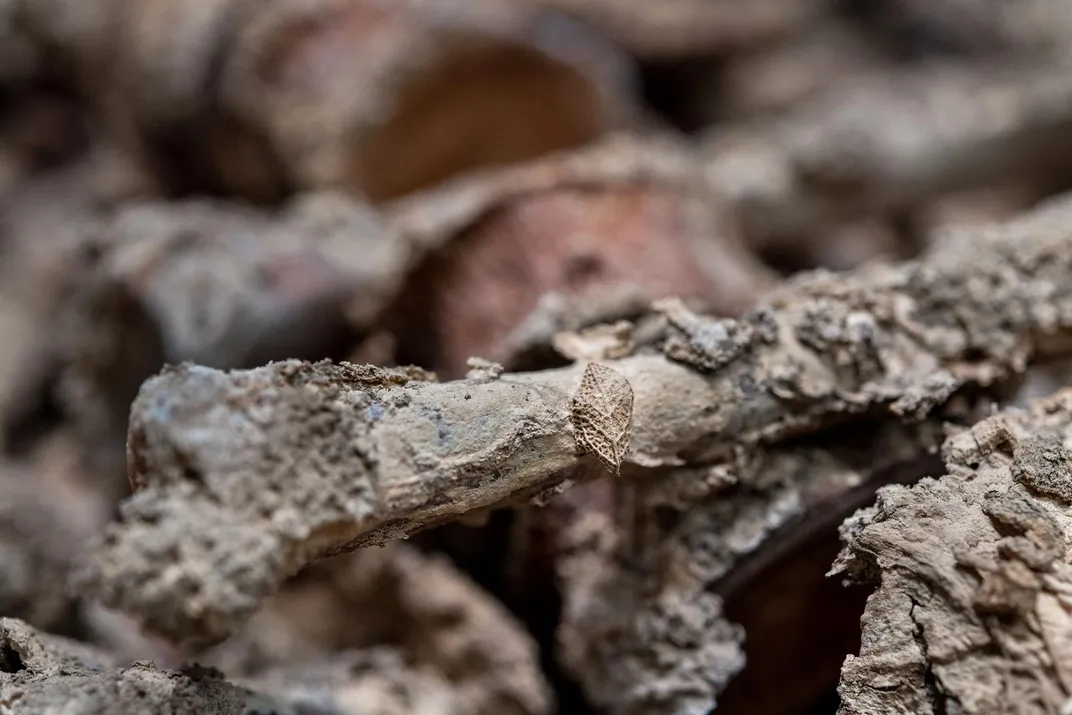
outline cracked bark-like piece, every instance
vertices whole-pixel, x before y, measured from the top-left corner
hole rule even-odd
[[[410,278],[396,317],[402,354],[447,376],[462,375],[467,357],[475,355],[505,363],[518,361],[519,354],[549,351],[555,328],[576,330],[592,323],[634,317],[652,300],[674,294],[690,298],[720,314],[736,315],[754,303],[772,281],[769,272],[743,248],[730,214],[719,199],[706,190],[697,165],[678,142],[617,135],[591,147],[477,177],[399,203],[390,212],[407,242],[432,254]]]
[[[1004,64],[936,65],[919,72],[876,73],[859,77],[791,110],[786,116],[751,126],[714,130],[705,140],[708,178],[717,191],[741,210],[746,234],[759,241],[785,241],[818,224],[900,209],[943,192],[974,187],[993,181],[993,177],[1042,175],[1068,158],[1064,137],[1072,126],[1072,76],[1063,60],[1042,62],[1021,61]]]
[[[84,430],[87,443],[116,443],[110,436],[124,432],[130,405],[141,383],[165,364],[189,360],[215,367],[251,367],[276,359],[299,357],[314,359],[346,353],[394,292],[402,274],[404,255],[380,220],[367,206],[340,195],[324,193],[300,197],[276,215],[222,202],[190,201],[181,203],[135,202],[121,209],[95,232],[83,249],[93,257],[59,312],[58,348],[62,365],[64,408]]]
[[[588,141],[619,121],[631,72],[627,59],[606,41],[563,15],[502,1],[281,0],[267,3],[244,0],[166,0],[132,5],[121,0],[23,2],[13,15],[41,46],[53,48],[87,95],[94,98],[108,122],[153,159],[159,172],[176,191],[232,192],[258,200],[276,200],[295,189],[334,187],[362,193],[376,200],[387,199],[477,167],[508,163]]]
[[[889,423],[859,430],[848,439],[835,429],[809,446],[741,449],[733,459],[710,468],[689,468],[646,474],[630,482],[619,482],[614,498],[586,499],[572,490],[560,499],[573,509],[556,535],[557,565],[564,605],[559,631],[560,657],[596,705],[606,712],[626,714],[707,712],[720,703],[720,694],[733,678],[747,681],[744,693],[733,693],[735,712],[795,712],[814,702],[823,684],[835,676],[844,652],[807,641],[808,633],[780,614],[791,609],[782,599],[807,600],[800,608],[815,617],[825,606],[808,587],[806,577],[821,583],[825,562],[793,584],[794,594],[761,592],[763,576],[774,569],[788,569],[812,539],[836,536],[836,523],[889,478],[888,468],[913,464],[938,447],[942,433],[939,420],[910,427]],[[725,615],[724,600],[758,630],[746,632]],[[778,658],[777,652],[794,653],[810,650],[809,663]],[[844,642],[832,624],[822,630],[827,641]],[[746,666],[744,648],[754,637],[763,640],[754,650]],[[764,678],[776,678],[783,686],[773,694]],[[769,623],[784,624],[777,635],[770,633]],[[591,492],[600,487],[598,483],[577,488]],[[780,645],[771,649],[772,636]]]
[[[301,186],[344,183],[376,199],[391,198],[475,167],[509,163],[593,139],[611,124],[615,92],[621,89],[621,59],[598,38],[560,16],[530,15],[505,2],[387,3],[365,0],[331,0],[302,6],[294,2],[260,18],[243,31],[223,79],[224,100],[244,121],[261,125]]]
[[[89,584],[107,603],[129,609],[156,631],[181,639],[213,639],[227,634],[288,576],[316,558],[397,537],[483,509],[523,502],[563,483],[566,469],[585,464],[569,420],[572,399],[584,374],[582,367],[505,375],[491,381],[427,382],[423,375],[365,367],[287,362],[231,373],[187,365],[167,370],[144,385],[132,408],[127,466],[135,492],[89,567]],[[956,251],[899,266],[878,266],[839,276],[821,272],[793,280],[740,321],[711,321],[709,330],[692,330],[679,337],[700,356],[724,354],[723,337],[739,332],[749,336],[721,366],[686,356],[673,360],[654,350],[606,363],[633,387],[632,439],[622,463],[642,466],[703,465],[722,458],[735,447],[807,433],[866,412],[890,412],[907,420],[922,418],[964,386],[991,386],[1023,373],[1032,357],[1066,355],[1072,323],[1072,291],[1065,279],[1072,270],[1071,202],[1066,198],[978,236],[972,256]]]
[[[261,671],[274,671],[296,662],[331,661],[344,652],[368,652],[385,645],[408,667],[440,683],[448,699],[444,712],[479,715],[539,715],[551,710],[550,692],[541,674],[535,644],[503,606],[480,589],[441,556],[429,557],[399,542],[385,549],[370,549],[314,567],[273,597],[241,633],[204,656],[228,673],[245,673],[262,681]],[[354,614],[377,614],[372,619]]]
[[[864,612],[861,654],[845,661],[841,679],[842,713],[878,715],[885,713],[1051,713],[1061,711],[1072,696],[1072,651],[1068,648],[1072,627],[1072,571],[1066,551],[1072,529],[1072,475],[1069,445],[1072,438],[1072,392],[1065,390],[1022,409],[1010,409],[949,437],[942,450],[947,475],[908,487],[890,487],[880,492],[877,502],[845,522],[841,530],[845,546],[832,572],[858,582],[879,583]]]

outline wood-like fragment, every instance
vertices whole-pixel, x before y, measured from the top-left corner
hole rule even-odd
[[[635,480],[587,483],[574,488],[549,507],[564,513],[551,548],[558,549],[556,564],[564,608],[558,631],[559,657],[601,711],[618,715],[684,715],[721,706],[724,688],[738,712],[781,713],[805,707],[836,674],[843,652],[835,649],[846,641],[834,624],[817,625],[824,643],[806,642],[804,627],[771,635],[769,623],[778,623],[784,611],[795,609],[801,618],[822,617],[829,605],[818,601],[809,580],[821,582],[828,560],[779,585],[801,588],[796,592],[763,593],[763,578],[771,567],[796,568],[791,559],[824,533],[836,547],[836,523],[849,512],[844,501],[879,486],[893,468],[913,463],[937,448],[943,433],[939,418],[911,426],[888,422],[846,437],[835,429],[805,445],[747,448],[717,467],[650,472]],[[808,650],[808,663],[763,654],[762,641],[745,663],[745,646],[752,648],[754,639],[772,639],[791,653]],[[729,605],[759,628],[746,632],[727,613]],[[785,688],[771,693],[762,680],[770,675],[788,680]],[[732,692],[739,680],[754,693]]]
[[[621,122],[628,112],[631,60],[596,33],[558,13],[498,0],[459,3],[412,0],[288,0],[266,3],[247,0],[160,0],[151,6],[116,0],[18,0],[9,12],[0,4],[0,37],[7,23],[21,27],[33,50],[47,55],[134,149],[145,154],[175,193],[227,193],[258,201],[277,202],[296,189],[341,188],[378,200],[389,199],[476,168],[506,164],[588,142]]]
[[[1072,570],[1067,547],[1072,535],[1072,455],[1068,447],[1072,434],[1072,391],[1065,390],[1022,409],[1009,409],[947,438],[943,448],[946,476],[924,480],[914,486],[890,486],[880,492],[877,502],[848,519],[840,529],[845,546],[832,572],[855,582],[877,584],[864,613],[860,655],[847,657],[841,673],[841,715],[960,712],[971,715],[1013,711],[1025,715],[1062,712],[1072,693],[1072,629]]]
[[[215,639],[229,632],[289,575],[317,558],[398,537],[481,509],[523,502],[563,483],[581,462],[571,423],[571,401],[583,378],[582,366],[530,373],[506,373],[494,381],[431,383],[423,375],[351,366],[291,362],[231,373],[188,365],[168,370],[145,383],[132,409],[128,446],[130,478],[139,490],[126,504],[89,568],[89,584],[106,602],[133,611],[153,629],[176,638]],[[1022,374],[1032,359],[1067,354],[1072,343],[1072,235],[1067,229],[1072,203],[1067,197],[1007,225],[978,233],[970,257],[956,249],[900,266],[875,266],[844,275],[817,273],[794,280],[740,320],[667,326],[673,344],[690,347],[675,360],[655,350],[604,362],[633,388],[632,437],[622,464],[645,467],[716,464],[738,447],[810,432],[864,413],[921,419],[965,386],[993,386]],[[751,338],[725,359],[726,341],[746,327]],[[162,563],[159,553],[178,553],[178,562]]]
[[[708,175],[713,187],[741,210],[746,234],[761,243],[800,240],[800,235],[837,222],[901,209],[943,193],[992,183],[995,176],[1036,175],[1069,159],[1064,138],[1072,125],[1072,77],[1067,59],[1020,59],[1003,64],[932,64],[923,72],[881,71],[859,75],[791,109],[785,116],[743,125],[713,128],[704,141]]]
[[[650,301],[674,294],[718,315],[737,315],[754,304],[774,281],[773,274],[745,249],[731,211],[705,184],[699,165],[683,142],[633,135],[618,135],[577,150],[474,176],[393,204],[387,212],[417,266],[407,279],[407,288],[390,318],[403,354],[447,377],[462,376],[466,359],[475,354],[516,368],[529,355],[548,355],[554,332],[642,315]]]

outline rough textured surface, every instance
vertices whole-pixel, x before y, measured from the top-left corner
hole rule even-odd
[[[881,491],[875,505],[859,512],[841,527],[846,546],[832,572],[859,581],[878,584],[863,617],[863,641],[859,657],[850,657],[843,666],[841,688],[843,715],[897,713],[1062,713],[1072,693],[1072,652],[1069,648],[1072,575],[1066,551],[1072,524],[1069,444],[1072,439],[1072,392],[1064,391],[1023,408],[999,414],[949,438],[942,449],[947,475],[908,487],[891,486]]]
[[[389,216],[407,245],[415,246],[414,257],[429,256],[416,268],[393,321],[403,355],[450,377],[461,376],[466,359],[474,354],[506,364],[545,361],[555,329],[575,329],[600,322],[636,318],[652,300],[675,294],[717,315],[736,316],[753,304],[773,281],[772,274],[744,249],[735,221],[722,200],[705,186],[697,163],[682,142],[616,134],[589,147],[463,180],[392,205]]]
[[[205,200],[171,204],[159,201],[131,202],[87,235],[78,248],[87,258],[71,291],[56,311],[55,352],[59,364],[63,409],[83,431],[86,444],[115,444],[126,429],[130,404],[141,383],[166,364],[190,360],[210,367],[255,366],[286,357],[342,356],[398,289],[406,254],[376,214],[364,204],[331,192],[301,196],[276,213]]]
[[[535,645],[509,612],[441,557],[426,556],[404,544],[396,543],[384,549],[368,549],[317,565],[276,594],[237,636],[202,656],[206,661],[229,673],[247,673],[256,683],[296,662],[316,663],[338,659],[340,655],[354,653],[373,661],[386,655],[406,665],[407,677],[417,679],[405,688],[426,700],[444,697],[443,712],[482,714],[541,715],[551,711],[552,700],[540,671]],[[375,613],[376,618],[354,619],[354,612]],[[393,668],[375,666],[384,678]]]
[[[113,652],[97,651],[84,645],[39,633],[16,619],[0,619],[0,713],[98,713],[183,712],[262,713],[362,715],[367,713],[437,715],[547,715],[553,702],[540,671],[535,645],[509,613],[441,557],[429,557],[398,543],[389,548],[367,550],[341,561],[326,562],[288,586],[234,639],[198,657],[202,663],[222,669],[189,665],[180,652],[159,648],[146,650],[146,643],[112,641]],[[376,613],[376,619],[353,619],[354,610]],[[123,666],[150,653],[155,661]]]
[[[836,431],[811,446],[793,449],[752,448],[739,451],[734,460],[705,469],[681,469],[668,474],[647,474],[620,485],[612,498],[585,498],[601,484],[584,485],[563,496],[568,503],[577,505],[558,534],[558,573],[565,607],[559,631],[560,657],[602,711],[621,714],[707,712],[716,706],[720,692],[746,665],[742,646],[747,634],[723,615],[723,599],[745,597],[757,573],[786,549],[809,539],[834,515],[845,514],[845,500],[861,490],[882,485],[885,468],[914,462],[937,448],[942,433],[939,420],[909,427],[893,424],[860,433],[847,443]],[[753,698],[752,708],[768,707],[764,698]],[[788,707],[795,695],[785,691],[783,704]]]
[[[621,462],[630,443],[634,394],[630,383],[612,368],[594,362],[587,365],[571,404],[571,422],[578,444],[584,452],[594,454],[609,471],[616,475],[620,472]]]
[[[123,665],[116,658],[73,641],[38,633],[21,621],[0,618],[0,711],[6,715],[140,715],[147,712],[165,712],[177,715],[215,713],[222,715],[305,715],[310,712],[337,715],[367,715],[370,711],[387,715],[447,715],[478,712],[467,708],[467,701],[436,675],[411,668],[394,648],[384,647],[337,655],[331,659],[268,671],[237,685],[225,680],[223,672],[195,664],[167,670],[145,660]]]
[[[109,656],[77,643],[37,633],[21,621],[5,618],[0,622],[0,712],[13,715],[24,713],[90,715],[141,713],[147,709],[179,715],[213,712],[229,715],[276,712],[294,713],[283,703],[277,703],[227,683],[214,674],[160,670],[148,663],[137,663],[122,668]]]
[[[400,536],[478,510],[532,498],[560,485],[580,456],[570,423],[570,402],[582,379],[582,367],[439,384],[414,374],[351,366],[286,362],[250,371],[222,372],[190,365],[172,369],[146,383],[134,405],[128,444],[130,479],[136,490],[90,568],[90,585],[106,602],[132,610],[153,629],[176,638],[218,638],[231,630],[289,575],[312,559]],[[1022,372],[1030,355],[1062,353],[1072,321],[1072,299],[1066,289],[1072,234],[1065,227],[1071,206],[1066,199],[978,239],[971,262],[957,251],[898,267],[878,266],[841,277],[820,273],[796,279],[743,319],[669,328],[672,345],[691,346],[682,363],[654,353],[605,362],[634,387],[633,435],[623,463],[645,466],[702,464],[723,458],[734,444],[767,441],[816,429],[879,408],[907,418],[921,418],[964,385],[989,385]]]
[[[837,524],[873,499],[876,486],[941,474],[941,424],[971,425],[997,401],[1022,403],[1069,382],[1068,203],[992,229],[1072,184],[1067,0],[254,0],[0,0],[0,614],[101,649],[31,678],[32,648],[0,646],[0,697],[17,678],[20,702],[0,710],[214,711],[215,704],[288,715],[699,715],[830,715],[845,653],[857,653],[867,588],[824,577],[839,548]],[[1029,709],[1067,679],[1060,661],[1066,604],[1037,599],[1031,619],[1017,616],[1057,548],[1021,504],[982,499],[1003,541],[972,606],[1001,644],[971,654],[1006,666],[1013,706]],[[952,636],[922,619],[913,641],[926,662],[919,710],[993,710],[986,684],[960,686],[983,669],[946,658]],[[1066,499],[1063,458],[1051,469],[1024,469],[1011,478],[1044,504]],[[930,600],[905,612],[875,604],[891,621],[932,613]],[[812,273],[770,292],[782,275],[817,266],[850,274]],[[1021,684],[1036,662],[1058,674]],[[1046,644],[1010,638],[1022,622]],[[879,257],[911,264],[858,268]],[[847,572],[873,578],[883,564]],[[899,633],[877,624],[868,638]]]
[[[936,64],[923,74],[882,72],[857,76],[843,86],[832,88],[781,117],[740,127],[714,128],[705,140],[707,175],[714,188],[742,211],[746,233],[761,242],[796,237],[802,232],[844,218],[897,209],[944,191],[978,185],[1000,175],[1030,174],[1026,167],[1058,166],[1063,160],[1056,137],[1064,136],[1072,122],[1072,81],[1065,62],[1037,64],[1023,59],[1008,66]]]

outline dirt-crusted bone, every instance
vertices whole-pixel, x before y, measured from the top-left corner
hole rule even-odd
[[[571,400],[582,380],[583,367],[504,375],[496,380],[437,383],[367,367],[286,362],[248,371],[223,372],[194,366],[175,367],[146,383],[133,407],[128,446],[130,479],[138,491],[126,504],[89,570],[91,587],[107,602],[133,611],[153,629],[174,638],[215,639],[227,633],[290,574],[317,558],[407,534],[479,510],[526,500],[560,484],[583,457],[570,426]],[[900,266],[876,266],[841,276],[819,272],[793,281],[739,323],[717,323],[723,330],[700,330],[677,315],[668,331],[685,331],[673,344],[720,355],[715,362],[647,353],[605,362],[633,387],[632,438],[622,463],[648,466],[711,463],[735,443],[764,441],[804,433],[864,411],[886,409],[907,418],[920,418],[964,385],[989,385],[1021,373],[1032,356],[1065,354],[1072,322],[1072,234],[1066,227],[1072,204],[1066,197],[1004,227],[979,233],[972,257],[953,250]],[[736,356],[721,366],[726,348],[720,335],[733,342]],[[737,339],[745,328],[752,336],[743,347]]]

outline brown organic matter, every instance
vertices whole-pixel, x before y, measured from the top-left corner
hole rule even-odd
[[[395,312],[401,353],[451,378],[464,374],[467,359],[474,355],[508,364],[524,363],[530,352],[548,352],[555,332],[640,315],[654,299],[679,295],[722,315],[736,315],[753,304],[772,281],[770,272],[745,251],[731,213],[718,196],[706,190],[696,164],[677,142],[615,136],[579,152],[556,156],[458,183],[427,195],[419,195],[393,207],[397,225],[410,244],[420,246],[445,245],[421,264]]]
[[[88,584],[108,603],[136,612],[151,629],[179,638],[215,640],[227,634],[287,577],[312,560],[400,537],[470,512],[524,501],[561,485],[568,470],[585,465],[569,412],[584,372],[583,366],[438,383],[421,371],[288,361],[249,371],[226,372],[187,365],[169,369],[144,385],[133,407],[128,446],[130,480],[136,491],[90,567]],[[1057,229],[1072,207],[1067,198],[979,238],[973,262],[954,251],[902,266],[877,266],[841,277],[819,273],[794,281],[739,321],[699,318],[675,302],[662,307],[669,326],[661,349],[606,362],[634,391],[631,441],[622,463],[644,468],[707,464],[723,459],[738,445],[757,444],[806,433],[868,411],[882,410],[903,418],[920,419],[964,387],[992,385],[1024,372],[1028,359],[1065,352],[1072,310],[1062,277],[1070,272],[1069,234]],[[184,570],[181,590],[171,583]]]
[[[267,715],[751,715],[1072,713],[1068,505],[1072,503],[1072,162],[1072,3],[1048,0],[0,0],[0,715],[142,715],[147,712]]]
[[[1072,128],[1072,82],[1065,61],[1038,63],[1023,58],[1009,65],[930,64],[924,74],[886,70],[857,75],[767,121],[713,128],[705,139],[706,174],[716,192],[727,197],[739,208],[746,234],[762,245],[783,246],[800,241],[801,232],[865,215],[891,215],[911,204],[943,193],[992,184],[993,177],[1030,174],[1043,180],[1066,161],[1067,145],[1057,140]]]
[[[1072,618],[1069,614],[1068,507],[1072,497],[1067,444],[1072,416],[1072,393],[1065,390],[1022,409],[998,414],[950,437],[943,446],[945,476],[926,479],[911,487],[891,486],[881,491],[875,505],[862,510],[841,527],[846,546],[832,571],[854,581],[878,585],[864,610],[861,654],[845,661],[840,689],[844,715],[911,712],[926,713],[1060,712],[1066,709],[1072,692],[1072,652],[1069,648]]]
[[[295,190],[330,187],[344,189],[381,201],[479,167],[509,163],[589,141],[627,117],[626,83],[630,61],[593,33],[550,11],[532,14],[508,2],[485,0],[475,3],[362,0],[324,0],[263,3],[235,0],[192,3],[179,0],[133,5],[117,0],[96,0],[90,3],[59,1],[44,3],[17,1],[10,13],[38,47],[62,46],[58,64],[71,81],[95,98],[107,123],[161,172],[174,192],[223,191],[260,201],[275,201]],[[550,32],[572,39],[549,50],[540,38]],[[565,34],[555,29],[564,23],[570,26]]]

